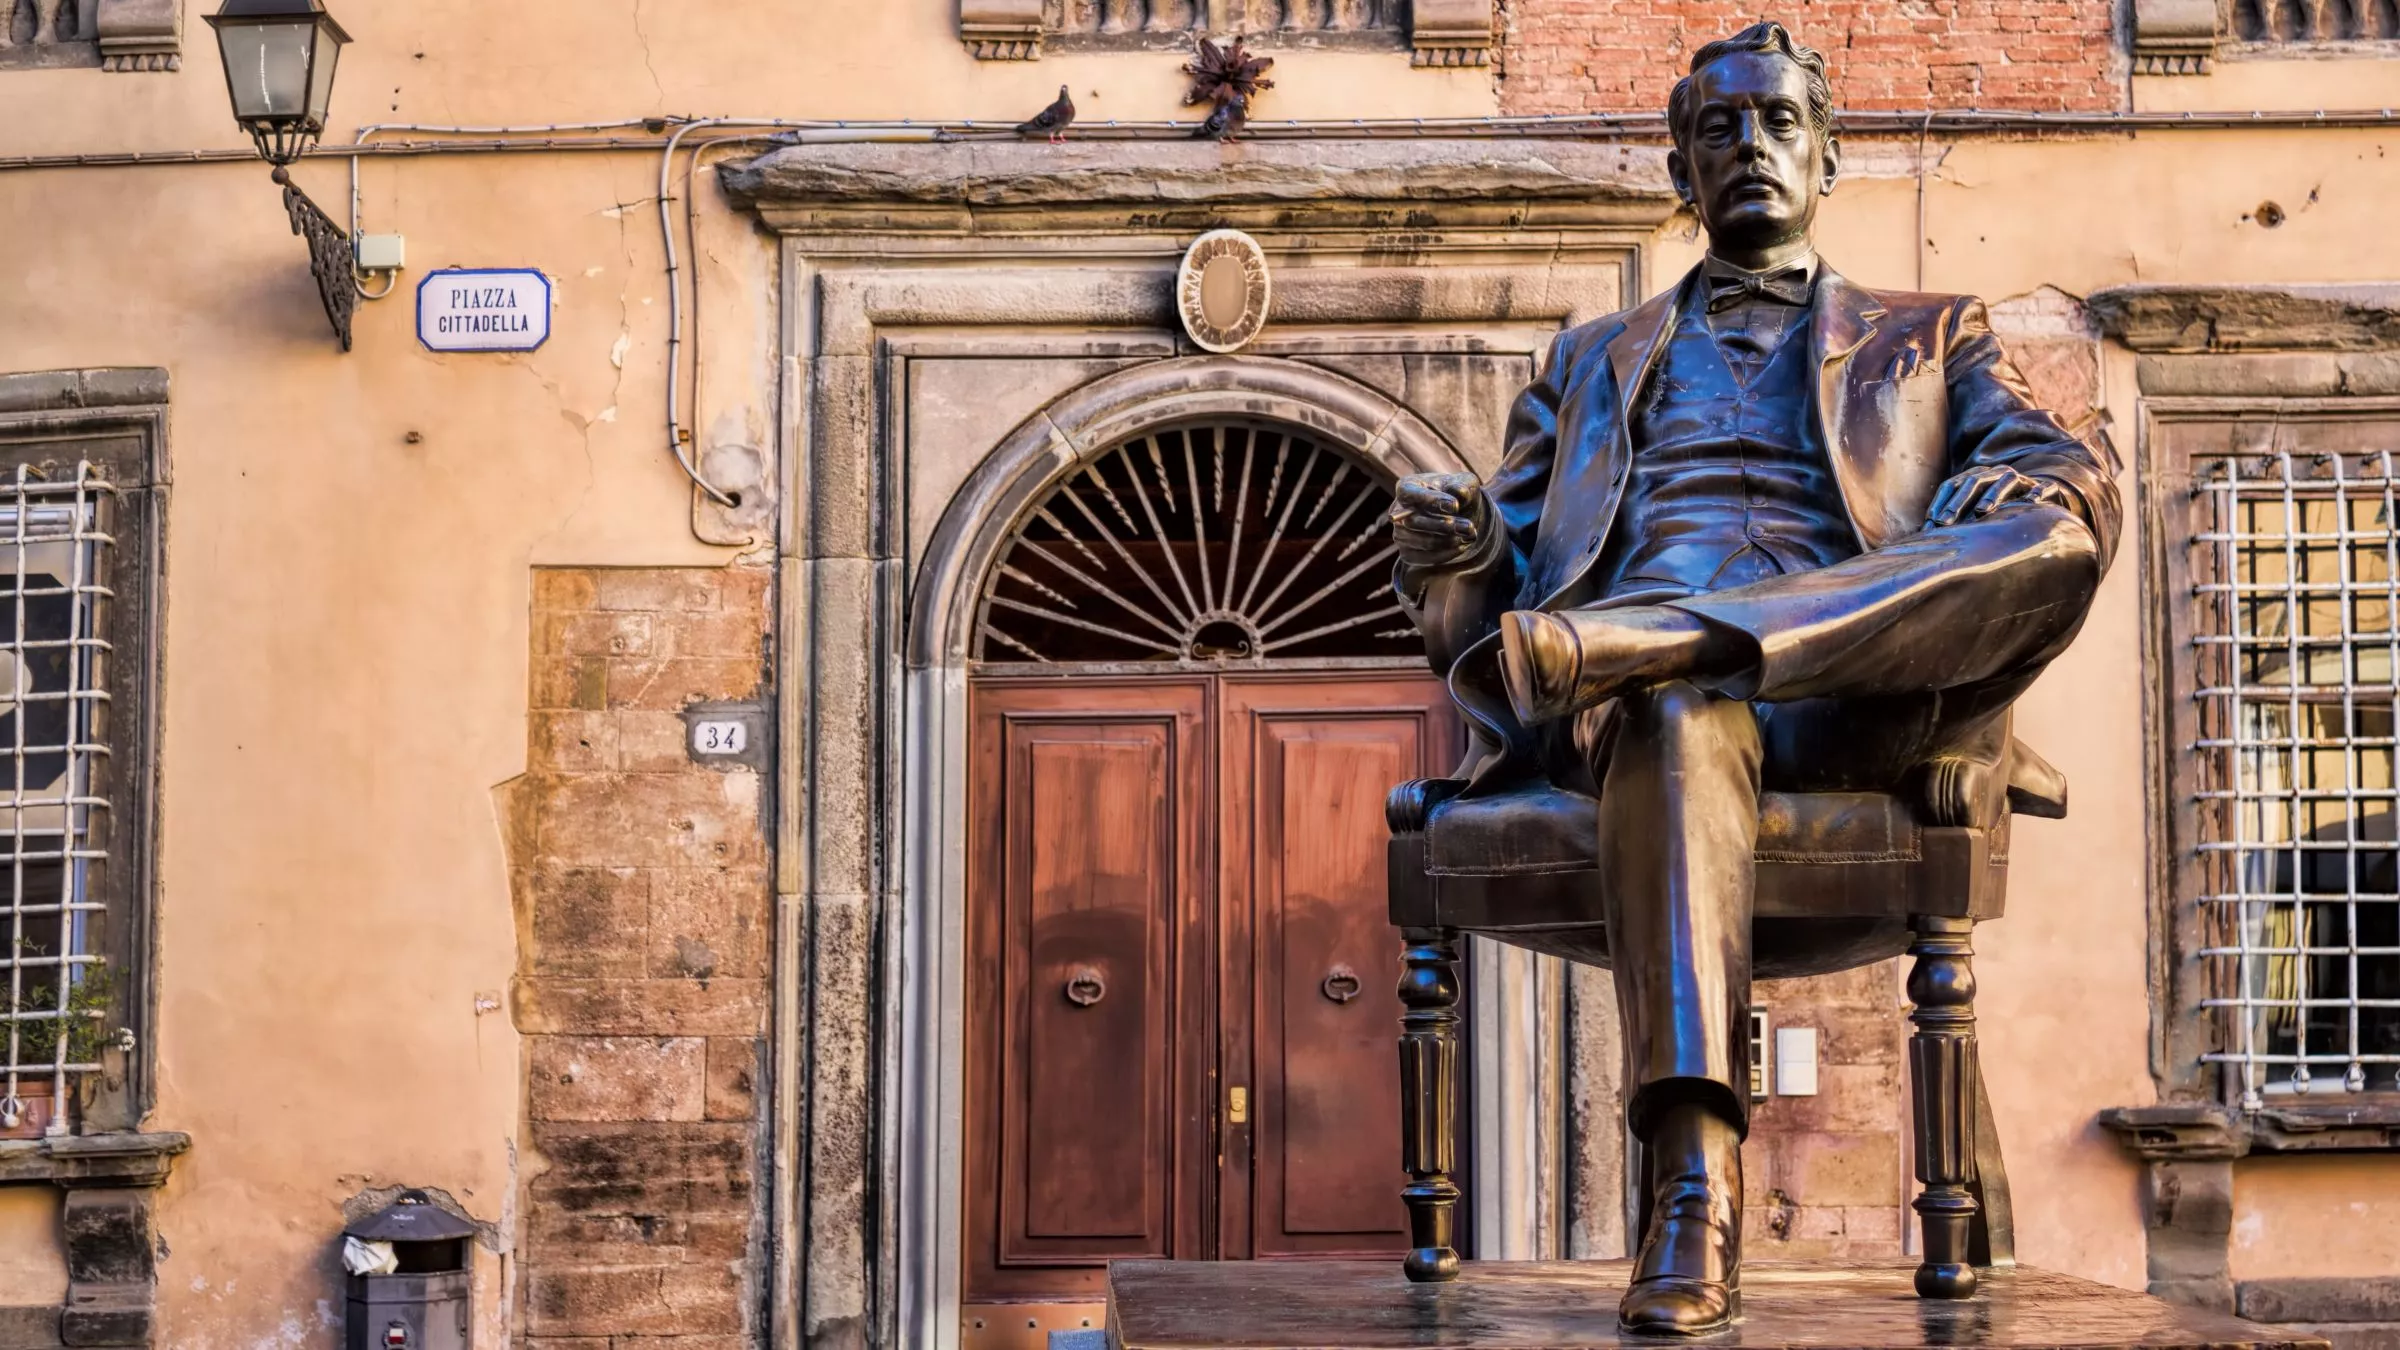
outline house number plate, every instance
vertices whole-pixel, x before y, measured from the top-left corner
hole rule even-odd
[[[765,704],[754,702],[706,702],[687,707],[684,712],[689,757],[695,762],[714,768],[729,770],[739,767],[764,769],[767,747]]]

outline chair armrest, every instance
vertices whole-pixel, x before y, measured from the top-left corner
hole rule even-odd
[[[2002,814],[2064,819],[2067,812],[2065,775],[2022,742],[2009,737],[2000,763],[1988,763],[1963,755],[1943,755],[1925,763],[1921,785],[1921,808],[1929,825],[1990,829],[1998,825]]]
[[[1424,832],[1434,809],[1464,790],[1467,785],[1463,780],[1433,778],[1406,781],[1395,787],[1387,797],[1386,810],[1387,826],[1394,835]]]
[[[2010,745],[2010,764],[2007,791],[2008,809],[2014,814],[2053,819],[2065,819],[2068,810],[2067,781],[2064,774],[2025,744],[2012,738]]]

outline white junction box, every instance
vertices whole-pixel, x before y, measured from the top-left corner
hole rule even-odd
[[[401,271],[405,266],[405,236],[398,234],[361,234],[355,241],[356,265],[359,270],[369,272]]]
[[[1775,1056],[1774,1087],[1780,1096],[1812,1096],[1818,1093],[1818,1030],[1812,1027],[1784,1026],[1774,1030]]]

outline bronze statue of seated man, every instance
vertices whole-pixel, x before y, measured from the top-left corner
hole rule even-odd
[[[2081,626],[2121,526],[2111,458],[2037,407],[1973,298],[1867,290],[1840,277],[1812,251],[1812,221],[1839,168],[1823,59],[1768,22],[1702,47],[1671,97],[1671,178],[1708,230],[1709,256],[1674,288],[1630,310],[1562,333],[1511,416],[1504,463],[1490,480],[1431,474],[1403,481],[1394,510],[1398,590],[1470,723],[1469,794],[1558,785],[1597,795],[1600,891],[1623,1019],[1629,1123],[1651,1158],[1650,1218],[1619,1316],[1629,1330],[1695,1334],[1737,1315],[1755,863],[1761,791],[1896,790],[1907,776],[1941,771],[1972,796],[2005,770],[2008,708]]]

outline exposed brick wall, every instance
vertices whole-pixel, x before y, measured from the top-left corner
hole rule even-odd
[[[1802,0],[1769,10],[1735,10],[1694,0],[1503,0],[1506,24],[1499,64],[1502,109],[1508,114],[1663,111],[1670,88],[1699,46],[1764,16],[1778,19],[1827,56],[1836,106],[1860,109],[1981,108],[2015,110],[2090,110],[2123,107],[2126,91],[2113,33],[2113,5],[2106,0]]]
[[[737,569],[542,569],[535,574],[528,772],[506,789],[520,953],[513,1008],[525,1040],[527,1132],[517,1300],[517,1344],[536,1350],[733,1350],[759,1343],[763,1237],[760,1085],[768,1030],[771,910],[761,775],[696,765],[687,757],[681,709],[698,700],[753,698],[763,686],[768,572]]]
[[[1745,1156],[1745,1255],[1750,1259],[1891,1257],[1900,1251],[1907,1112],[1905,1046],[1909,1030],[1896,961],[1839,974],[1757,985],[1756,998],[1768,1007],[1772,1026],[1815,1027],[1819,1033],[1819,1093],[1808,1097],[1775,1096],[1756,1106]]]

